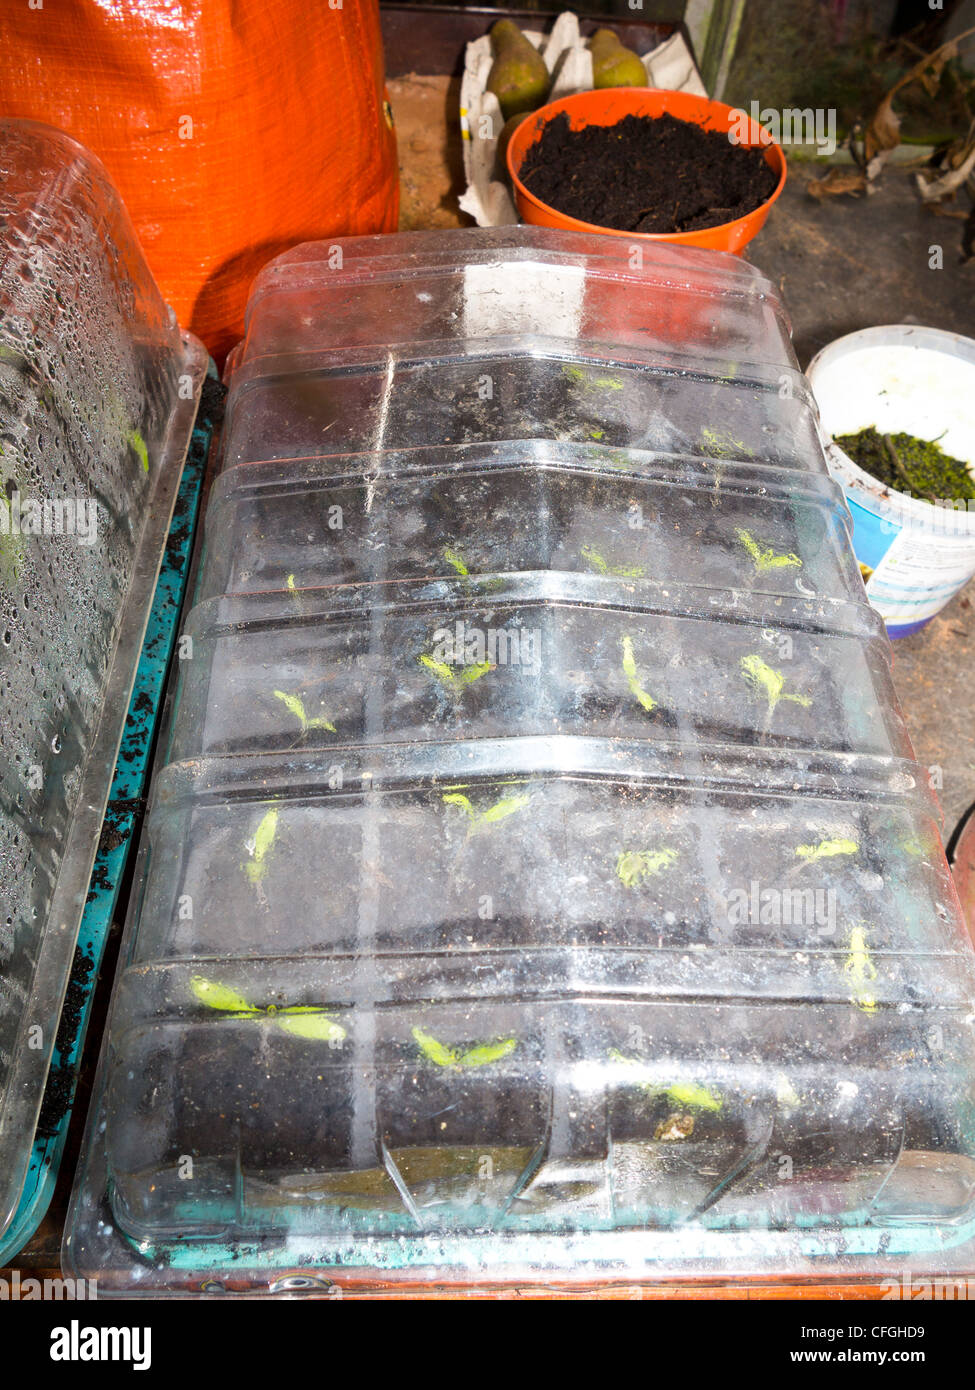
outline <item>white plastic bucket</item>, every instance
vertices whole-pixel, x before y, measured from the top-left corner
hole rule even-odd
[[[830,472],[843,488],[854,520],[853,544],[871,602],[885,619],[890,637],[904,636],[926,624],[975,574],[975,502],[939,498],[940,506],[891,490],[862,470],[832,442],[832,437],[874,426],[882,433],[907,433],[924,440],[937,441],[945,453],[975,468],[975,340],[921,326],[895,325],[867,329],[839,338],[815,355],[807,373],[820,409],[823,436]]]

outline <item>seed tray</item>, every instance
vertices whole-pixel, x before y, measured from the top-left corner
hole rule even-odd
[[[753,1276],[799,1279],[966,1270],[975,1251],[975,959],[937,836],[937,810],[914,760],[891,686],[888,643],[867,603],[776,295],[752,269],[723,256],[645,248],[642,268],[620,241],[518,229],[309,245],[262,273],[230,371],[229,422],[179,665],[64,1258],[76,1273],[98,1273],[100,1292],[269,1291],[429,1279],[468,1283]]]
[[[0,588],[4,681],[0,697],[0,1000],[0,1234],[14,1221],[30,1166],[35,1132],[126,711],[207,360],[200,343],[180,332],[149,274],[126,214],[102,166],[70,138],[34,122],[0,120]]]

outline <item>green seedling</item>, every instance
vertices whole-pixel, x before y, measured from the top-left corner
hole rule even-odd
[[[624,450],[616,451],[607,450],[600,455],[600,462],[603,466],[623,470],[632,470],[634,466],[632,458]]]
[[[746,458],[754,457],[752,451],[746,448],[742,441],[735,439],[729,431],[720,431],[705,427],[702,432],[702,437],[704,444],[704,453],[709,456],[717,458],[731,457]]]
[[[303,736],[312,730],[321,728],[333,733],[337,732],[335,725],[323,716],[319,716],[311,718],[307,716],[303,702],[299,697],[276,689],[273,693],[285,706],[288,710],[300,723]]]
[[[433,675],[441,684],[455,695],[459,695],[466,688],[495,668],[493,663],[486,661],[472,663],[456,668],[427,654],[419,656],[419,663]]]
[[[0,491],[0,505],[5,509],[7,525],[0,527],[0,576],[8,585],[12,585],[19,580],[24,560],[24,539],[22,535],[14,531],[11,513],[11,505],[6,496]]]
[[[808,864],[827,858],[857,854],[860,850],[857,842],[850,839],[838,838],[829,840],[822,840],[817,844],[799,845],[794,853]]]
[[[309,1041],[339,1042],[346,1037],[346,1030],[321,1008],[313,1005],[296,1005],[279,1007],[274,1005],[260,1006],[253,1005],[242,996],[225,986],[196,974],[190,981],[190,987],[197,999],[207,1007],[219,1011],[228,1020],[251,1020],[259,1022],[269,1022],[290,1034]]]
[[[776,1076],[776,1098],[779,1105],[787,1109],[797,1109],[801,1103],[800,1098],[786,1075],[780,1072]]]
[[[508,1056],[516,1050],[518,1043],[514,1037],[495,1042],[478,1044],[464,1051],[449,1047],[418,1027],[413,1027],[412,1035],[424,1057],[437,1066],[459,1070],[477,1068],[494,1063]]]
[[[656,707],[656,703],[641,684],[634,654],[633,639],[629,636],[624,636],[622,640],[622,648],[623,654],[622,669],[627,681],[630,692],[645,711],[650,712]]]
[[[586,544],[581,549],[580,553],[582,558],[590,568],[601,574],[606,575],[610,574],[610,566],[603,556],[590,544]]]
[[[763,573],[772,570],[791,567],[801,567],[803,562],[795,553],[779,554],[769,547],[764,547],[752,537],[748,531],[738,528],[736,534],[740,542],[752,559],[756,573]]]
[[[208,1007],[221,1012],[249,1014],[253,1008],[245,998],[228,987],[195,974],[190,980],[190,987],[197,999]]]
[[[627,851],[619,853],[616,864],[616,874],[627,889],[638,887],[649,877],[657,876],[678,859],[678,851],[670,848],[664,848],[659,850]]]
[[[530,798],[528,794],[503,797],[484,811],[478,811],[467,796],[461,792],[454,790],[443,794],[442,798],[444,805],[453,805],[459,807],[468,818],[468,838],[484,829],[497,824],[521,810],[528,805]]]
[[[130,429],[126,435],[126,441],[140,460],[143,470],[148,473],[149,469],[149,463],[147,446],[140,432],[136,429]]]
[[[267,870],[267,860],[273,846],[277,831],[278,811],[272,809],[267,812],[260,822],[252,840],[247,841],[244,846],[250,857],[242,866],[250,882],[257,888],[261,883]]]
[[[643,566],[633,565],[612,565],[592,546],[588,544],[583,546],[580,552],[582,558],[593,571],[603,575],[627,578],[641,578],[645,576],[645,570]]]
[[[468,577],[470,572],[468,567],[459,552],[449,545],[445,545],[442,550],[443,557],[454,569],[461,577]]]
[[[144,472],[149,473],[149,459],[146,441],[137,427],[128,425],[130,418],[126,405],[118,391],[110,383],[105,394],[106,413],[113,429],[123,436],[127,445],[138,459]]]
[[[697,1109],[715,1113],[719,1112],[722,1107],[722,1101],[706,1088],[695,1083],[680,1083],[667,1088],[666,1093],[668,1099],[686,1109]]]
[[[756,653],[741,658],[740,666],[743,677],[756,692],[766,697],[770,718],[780,701],[790,701],[807,708],[812,703],[810,698],[801,694],[784,692],[785,678],[782,673],[771,667]]]
[[[878,1006],[875,997],[870,989],[871,982],[877,978],[877,970],[872,960],[866,939],[866,933],[862,927],[856,927],[851,931],[850,942],[850,953],[843,967],[843,971],[853,987],[852,998],[857,1007],[867,1014],[876,1014]]]
[[[596,376],[580,367],[570,364],[563,364],[562,369],[564,375],[571,380],[585,386],[604,390],[619,391],[624,390],[624,383],[620,378],[609,375]]]
[[[693,1082],[675,1083],[669,1086],[656,1086],[650,1083],[640,1082],[639,1087],[649,1096],[655,1098],[663,1096],[673,1103],[686,1110],[699,1110],[717,1114],[723,1107],[723,1100],[705,1087]],[[645,1064],[641,1059],[627,1056],[616,1049],[610,1049],[608,1054],[611,1060],[629,1066],[642,1068]]]

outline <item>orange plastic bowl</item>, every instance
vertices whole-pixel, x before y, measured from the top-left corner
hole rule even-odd
[[[511,137],[507,151],[507,163],[520,216],[527,223],[568,230],[596,232],[637,240],[670,242],[738,253],[760,230],[774,201],[779,197],[786,182],[787,166],[783,148],[756,122],[737,109],[717,101],[680,92],[645,88],[616,88],[579,93],[549,104],[524,119]],[[628,115],[656,117],[665,113],[710,130],[728,132],[736,128],[743,132],[746,146],[763,148],[765,161],[779,176],[772,196],[747,215],[710,228],[678,233],[635,233],[579,221],[538,200],[522,183],[518,174],[530,147],[540,139],[546,124],[563,113],[568,115],[572,130],[592,125],[611,126]]]

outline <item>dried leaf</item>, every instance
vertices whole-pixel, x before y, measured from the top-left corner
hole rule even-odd
[[[920,173],[915,178],[921,198],[926,202],[935,202],[949,195],[962,186],[975,170],[975,121],[967,139],[957,152],[962,158],[957,164],[953,163],[950,152],[948,157],[942,164],[943,173],[938,177],[926,179]]]
[[[823,178],[809,182],[808,193],[818,199],[846,194],[860,194],[866,189],[867,181],[865,173],[858,169],[846,169],[834,166]]]
[[[962,34],[940,46],[930,54],[925,55],[906,73],[901,76],[880,103],[865,130],[863,146],[863,162],[868,182],[873,182],[879,175],[888,156],[900,143],[900,118],[893,108],[893,98],[905,87],[920,79],[930,95],[939,82],[946,63],[957,56],[959,41],[968,34]],[[925,78],[928,73],[933,87],[929,87]]]
[[[870,167],[881,153],[886,154],[900,144],[900,118],[894,110],[892,105],[893,97],[903,84],[903,79],[883,99],[867,126],[864,135],[864,156],[868,171],[868,177],[876,177],[869,173]]]
[[[955,140],[948,149],[945,158],[942,162],[942,168],[955,169],[965,163],[975,142],[975,119],[973,119],[965,137]]]
[[[958,56],[957,41],[953,39],[947,42],[934,52],[926,68],[918,75],[918,79],[929,97],[935,96],[947,63],[951,61]]]

